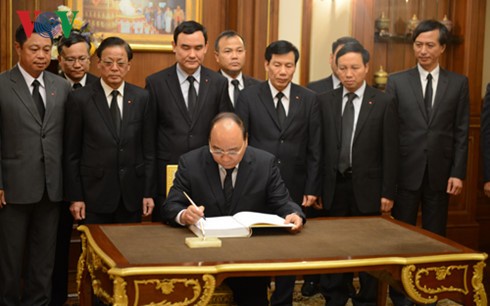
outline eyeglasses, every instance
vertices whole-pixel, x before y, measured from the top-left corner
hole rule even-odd
[[[217,156],[221,156],[219,157],[226,155],[231,156],[235,156],[239,155],[245,146],[245,141],[240,148],[241,149],[235,150],[237,149],[233,150],[226,151],[219,149],[212,149],[210,144],[210,153]]]
[[[110,68],[113,67],[114,64],[116,64],[118,68],[122,69],[126,67],[128,64],[128,62],[124,62],[120,61],[114,62],[116,61],[101,60],[101,62],[106,68]]]
[[[84,56],[77,58],[68,57],[68,58],[63,57],[64,61],[68,64],[70,65],[74,65],[77,61],[81,64],[82,64],[89,60],[91,58]]]

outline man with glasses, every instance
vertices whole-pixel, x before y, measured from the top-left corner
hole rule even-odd
[[[195,224],[205,215],[209,217],[233,215],[242,211],[250,211],[276,214],[285,218],[287,223],[294,223],[292,231],[297,232],[302,229],[304,217],[300,207],[291,201],[288,193],[275,162],[275,157],[267,152],[248,146],[247,134],[242,121],[234,113],[221,113],[215,117],[211,123],[211,130],[209,138],[209,145],[199,148],[181,156],[173,185],[166,200],[161,208],[162,220],[174,225],[183,225]],[[241,278],[231,278],[224,280],[233,292],[235,301],[239,305],[247,306],[252,305],[259,306],[268,305],[267,295],[268,277],[243,277]],[[203,205],[198,208],[189,203],[183,193],[184,191],[197,203]]]
[[[63,36],[58,44],[58,59],[61,71],[60,75],[68,80],[74,89],[80,88],[97,80],[98,78],[88,72],[90,68],[90,43],[80,34],[78,32],[72,31],[69,37],[67,38]]]
[[[277,41],[272,43],[266,48],[265,57],[265,68],[270,79],[258,85],[246,88],[240,93],[236,107],[236,112],[244,122],[249,134],[251,145],[275,155],[280,172],[294,202],[305,207],[314,206],[320,193],[321,128],[318,105],[315,94],[311,91],[292,82],[293,77],[299,57],[299,53],[296,47],[288,41]],[[271,300],[271,306],[292,305],[293,292],[296,276],[281,276],[275,278],[276,287]]]
[[[60,75],[68,80],[73,90],[77,89],[92,83],[99,79],[88,72],[90,67],[90,44],[84,37],[73,30],[68,38],[62,37],[58,44],[58,57],[59,65],[61,70]],[[69,250],[73,224],[73,217],[70,212],[69,207],[69,203],[64,203],[60,210],[56,247],[55,264],[53,273],[52,284],[51,306],[63,306],[67,299],[68,289],[68,280]]]
[[[142,215],[147,216],[151,214],[154,206],[153,199],[156,191],[154,153],[155,121],[148,94],[145,90],[123,81],[131,66],[132,51],[128,43],[117,37],[110,37],[103,40],[96,52],[99,59],[98,66],[101,76],[100,81],[71,92],[66,108],[65,125],[64,166],[65,198],[71,202],[70,210],[75,220],[83,220],[86,224],[101,223],[119,223],[140,222]]]

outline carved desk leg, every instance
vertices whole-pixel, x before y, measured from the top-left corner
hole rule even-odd
[[[81,241],[82,251],[78,261],[77,272],[77,288],[80,304],[81,305],[87,305],[92,306],[92,288],[91,283],[90,276],[88,272],[86,259],[87,253],[87,240],[86,236],[83,232],[80,237],[81,237]]]
[[[128,298],[126,292],[126,286],[127,284],[123,277],[116,276],[114,279],[114,306],[124,306],[128,305]]]
[[[483,271],[485,266],[486,266],[484,262],[483,261],[478,263],[473,266],[473,274],[471,282],[473,290],[473,300],[475,304],[475,305],[482,306],[487,306],[488,303],[486,294],[485,289],[483,283]]]

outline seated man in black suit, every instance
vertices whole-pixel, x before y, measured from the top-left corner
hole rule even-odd
[[[216,216],[231,215],[241,211],[251,211],[276,214],[285,218],[287,223],[294,223],[293,232],[298,232],[302,229],[304,216],[299,205],[291,201],[289,194],[275,163],[275,158],[272,154],[247,146],[247,135],[243,123],[238,116],[232,113],[221,113],[214,118],[212,122],[209,140],[209,146],[199,148],[181,156],[173,185],[166,200],[161,208],[162,220],[174,225],[187,225],[197,223],[204,215],[204,206],[208,217]],[[267,287],[270,280],[266,277],[244,277],[240,278],[230,278],[225,281],[233,292],[235,301],[238,305],[255,306],[268,305],[267,294]],[[191,205],[184,195],[184,190],[195,202],[205,205],[197,208]]]

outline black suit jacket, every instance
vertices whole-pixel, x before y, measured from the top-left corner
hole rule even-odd
[[[380,214],[381,196],[394,201],[397,173],[398,151],[397,117],[392,97],[369,86],[366,86],[357,123],[355,129],[352,147],[352,180],[354,195],[359,206],[360,211],[366,214]],[[323,205],[327,210],[331,207],[334,195],[341,144],[342,93],[343,89],[339,88],[332,91],[323,93],[318,96],[323,124],[323,146],[324,150],[323,159]]]
[[[99,79],[98,77],[90,73],[87,73],[86,86],[95,82]]]
[[[282,130],[279,125],[277,115],[268,81],[264,81],[259,85],[247,88],[240,92],[236,108],[236,112],[242,119],[248,131],[250,145],[275,155],[283,178],[295,203],[301,203],[304,195],[320,195],[320,169],[321,147],[321,125],[316,97],[313,92],[295,84],[291,84],[289,112]]]
[[[325,92],[333,90],[333,82],[332,75],[331,75],[326,78],[311,82],[307,85],[307,89],[308,88],[319,94]]]
[[[174,182],[168,196],[161,209],[162,219],[167,222],[175,225],[175,219],[179,212],[189,206],[189,201],[184,197],[183,190],[199,205],[205,205],[205,215],[209,217],[231,215],[243,211],[250,211],[276,214],[284,217],[289,214],[295,212],[305,219],[304,215],[298,205],[292,202],[274,160],[274,156],[264,151],[248,146],[242,160],[239,165],[237,176],[234,188],[231,207],[227,208],[220,178],[218,165],[213,159],[208,146],[205,146],[185,154],[180,158]]]
[[[201,66],[201,81],[199,85],[198,101],[195,114],[191,119],[188,112],[178,79],[175,65],[149,76],[146,80],[146,87],[149,92],[151,103],[156,106],[157,120],[157,156],[159,168],[158,190],[161,195],[165,195],[166,185],[165,168],[167,164],[177,164],[180,155],[207,144],[210,128],[210,122],[219,112],[234,111],[228,94],[227,79],[216,72]]]
[[[243,83],[244,83],[244,87],[247,87],[259,84],[261,81],[250,76],[246,75],[242,73]],[[222,71],[220,68],[217,72],[221,75],[223,75]]]
[[[466,172],[469,119],[469,98],[468,81],[465,76],[450,72],[441,68],[436,93],[430,118],[428,118],[425,109],[422,87],[417,67],[408,70],[390,75],[387,82],[386,92],[394,97],[399,118],[400,144],[399,183],[403,189],[416,190],[421,186],[426,167],[428,167],[429,182],[433,190],[446,191],[448,178],[453,177],[464,179]]]
[[[241,75],[243,76],[244,86],[245,88],[248,87],[262,83],[261,82],[261,81],[250,76],[245,75]]]
[[[85,86],[86,86],[95,82],[100,79],[98,77],[92,74],[87,72],[86,74],[87,76]],[[66,76],[62,71],[59,75],[64,78],[66,79]]]
[[[262,82],[250,76],[248,76],[242,73],[242,76],[244,88],[259,84]],[[223,75],[223,73],[221,69],[217,72],[221,75]],[[232,101],[231,98],[230,96],[230,101]],[[227,77],[227,81],[229,81],[228,79]],[[236,101],[234,101],[235,103],[236,105]],[[226,78],[225,75],[224,77]],[[232,104],[233,106],[233,103]]]
[[[66,109],[65,124],[64,163],[65,197],[70,201],[85,201],[87,210],[96,213],[110,213],[114,212],[121,198],[128,211],[135,211],[141,209],[143,197],[154,197],[156,192],[155,163],[155,113],[152,109],[147,91],[126,82],[123,95],[123,106],[121,131],[118,138],[104,91],[99,81],[70,93]]]
[[[483,172],[484,182],[490,181],[490,84],[488,82],[486,92],[483,103],[483,107],[481,115],[481,131],[480,135],[481,141],[481,151],[483,163]]]

